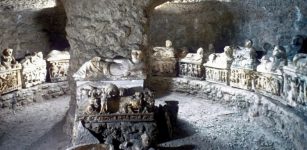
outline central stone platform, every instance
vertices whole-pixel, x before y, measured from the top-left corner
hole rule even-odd
[[[143,89],[144,80],[127,80],[123,81],[77,81],[76,99],[77,103],[77,108],[75,117],[73,145],[88,144],[96,144],[101,143],[111,145],[116,149],[128,149],[126,148],[143,149],[155,145],[157,138],[158,131],[156,122],[155,121],[153,93],[149,90]]]

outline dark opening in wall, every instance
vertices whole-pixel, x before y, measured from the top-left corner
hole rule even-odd
[[[305,37],[303,44],[303,46],[300,52],[301,53],[307,53],[307,38]]]
[[[60,0],[56,0],[56,6],[51,8],[42,9],[37,17],[37,22],[43,25],[43,32],[45,32],[49,38],[50,50],[54,49],[59,50],[63,50],[70,47],[68,40],[66,38],[66,32],[65,30],[67,19],[63,4]]]

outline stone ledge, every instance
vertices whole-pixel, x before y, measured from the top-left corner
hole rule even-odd
[[[70,93],[68,82],[60,82],[56,83],[46,83],[42,84],[32,87],[15,91],[2,95],[1,94],[0,101],[0,110],[3,109],[7,108],[11,109],[19,106],[23,106],[36,102],[42,102],[42,101],[61,96]],[[17,96],[16,97],[16,98],[13,97]]]
[[[152,90],[161,91],[168,91],[189,93],[196,96],[215,101],[246,111],[246,115],[252,120],[257,120],[258,117],[263,117],[267,118],[269,125],[274,128],[280,132],[283,138],[290,138],[293,142],[297,149],[307,149],[307,145],[306,141],[307,135],[307,111],[300,111],[288,106],[281,103],[278,99],[274,99],[257,93],[245,90],[234,88],[227,86],[219,84],[209,82],[205,81],[191,80],[183,78],[154,77],[148,80],[147,84]]]

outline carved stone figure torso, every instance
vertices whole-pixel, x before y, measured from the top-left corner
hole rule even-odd
[[[287,65],[287,58],[286,51],[283,47],[279,46],[275,46],[273,51],[272,54],[270,53],[269,53],[261,58],[261,64],[257,66],[257,71],[262,72],[273,73],[277,73],[281,74],[283,65],[284,66]],[[272,55],[271,57],[270,54]]]
[[[80,68],[73,76],[76,79],[98,79],[107,78],[116,79],[124,77],[132,77],[145,78],[145,70],[144,72],[145,67],[144,63],[141,61],[143,57],[142,52],[138,50],[133,50],[131,53],[132,58],[131,59],[123,58],[124,57],[118,58],[107,58],[95,57],[89,61],[83,64]]]
[[[203,65],[213,67],[215,68],[218,68],[229,69],[230,66],[233,60],[233,51],[230,46],[225,46],[224,51],[223,53],[214,53],[209,55],[209,60]]]
[[[307,70],[307,54],[299,53],[300,54],[296,54],[293,59],[292,65],[295,66],[297,70],[300,70],[300,72],[305,72],[306,74]]]
[[[246,40],[245,45],[244,47],[240,47],[237,49],[235,49],[234,56],[234,60],[232,64],[232,67],[239,68],[251,69],[255,69],[256,67],[256,55],[257,57],[256,51],[252,46],[252,41],[250,40]]]
[[[173,47],[172,46],[172,42],[170,40],[166,40],[165,45],[167,46],[163,47],[155,47],[153,48],[154,52],[153,53],[153,57],[157,59],[173,58],[175,58],[175,51]]]
[[[2,52],[1,61],[1,65],[5,68],[2,68],[2,69],[6,68],[4,69],[10,69],[14,67],[17,63],[13,55],[13,49],[4,49]]]
[[[287,54],[288,60],[292,61],[292,60],[296,54],[300,52],[301,51],[303,47],[303,43],[304,39],[302,36],[298,35],[297,35],[293,37],[291,41],[290,45],[285,46]]]

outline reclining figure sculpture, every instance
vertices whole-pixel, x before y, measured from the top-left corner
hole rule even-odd
[[[230,66],[233,60],[233,51],[230,46],[225,46],[224,48],[224,52],[222,53],[214,53],[209,55],[209,59],[204,65],[204,66],[208,66],[216,68],[229,69]]]
[[[253,45],[253,42],[250,40],[246,40],[245,43],[244,47],[238,47],[234,52],[234,60],[231,67],[234,68],[240,68],[249,69],[253,70],[256,69],[256,55],[257,57],[256,51],[252,45]]]
[[[257,66],[257,71],[260,72],[274,73],[278,73],[281,74],[283,65],[284,66],[287,65],[287,58],[286,51],[283,47],[279,46],[275,46],[272,53],[272,56],[270,56],[266,55],[262,57],[260,61],[261,63],[261,64]]]
[[[105,78],[108,79],[131,78],[140,78],[144,79],[146,77],[144,72],[145,66],[143,62],[142,63],[143,55],[142,51],[138,50],[132,50],[131,55],[131,59],[123,58],[109,58],[95,57],[89,61],[83,64],[80,68],[73,76],[76,79],[74,80],[99,79]]]

